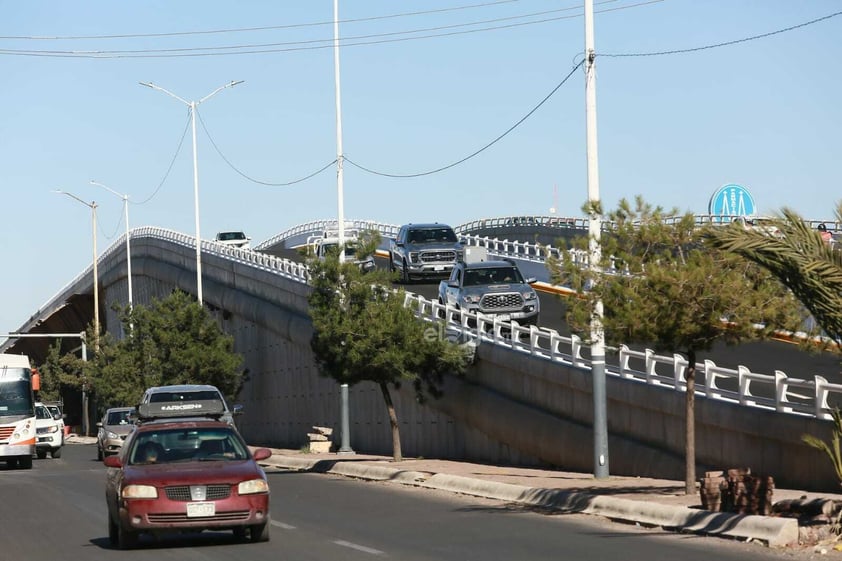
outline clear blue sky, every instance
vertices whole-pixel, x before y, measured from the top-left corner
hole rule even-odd
[[[120,198],[88,182],[94,179],[130,196],[130,226],[158,226],[195,234],[190,133],[175,156],[189,117],[185,104],[137,83],[148,80],[188,100],[198,100],[232,79],[245,81],[201,104],[198,112],[224,159],[198,124],[201,232],[206,239],[219,230],[242,229],[258,243],[296,224],[337,215],[335,166],[304,182],[285,187],[261,185],[235,172],[269,184],[295,181],[324,167],[336,158],[332,0],[224,2],[202,0],[127,2],[21,2],[0,0],[0,175],[3,185],[0,333],[14,331],[92,262],[91,213],[84,205],[50,190],[61,189],[98,204],[98,248],[101,253],[117,240],[125,229]],[[651,203],[705,214],[712,193],[723,184],[736,182],[750,189],[762,214],[790,206],[807,218],[827,219],[840,197],[842,20],[841,16],[785,33],[729,46],[666,56],[597,58],[597,86],[601,196],[607,208],[641,193]],[[350,42],[340,51],[344,153],[352,162],[389,175],[422,173],[452,164],[485,146],[534,109],[582,58],[584,31],[581,4],[573,0],[422,0],[340,2],[340,35]],[[522,124],[481,154],[445,171],[405,180],[374,175],[345,163],[345,217],[391,222],[436,221],[457,224],[483,217],[546,213],[554,204],[562,216],[577,216],[587,195],[583,74],[580,70]],[[741,39],[793,26],[842,10],[839,0],[730,0],[596,1],[596,51],[602,55],[689,49]]]

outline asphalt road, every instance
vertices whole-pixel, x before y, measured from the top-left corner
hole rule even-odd
[[[0,517],[4,538],[0,548],[0,561],[47,559],[83,559],[93,561],[121,558],[162,561],[171,560],[350,560],[394,559],[416,561],[604,559],[705,561],[758,560],[774,557],[791,558],[790,554],[770,550],[758,545],[692,535],[683,535],[615,523],[587,515],[548,515],[490,500],[382,483],[365,482],[331,475],[268,471],[272,496],[271,542],[258,544],[236,543],[230,533],[177,534],[156,539],[143,537],[139,551],[118,552],[108,544],[104,493],[105,467],[95,460],[94,445],[69,444],[60,459],[35,460],[33,470],[0,470]]]

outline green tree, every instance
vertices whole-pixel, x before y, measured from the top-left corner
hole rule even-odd
[[[78,358],[73,355],[60,353],[62,341],[59,339],[49,347],[44,363],[38,367],[41,383],[40,398],[45,401],[59,401],[66,391],[80,391],[85,382],[83,364]]]
[[[567,252],[562,262],[548,260],[553,281],[575,288],[581,297],[569,299],[567,319],[572,332],[589,341],[591,322],[597,301],[604,304],[603,326],[606,344],[615,346],[622,343],[652,345],[655,350],[683,354],[687,359],[685,409],[685,489],[688,494],[695,492],[695,383],[697,352],[710,350],[716,341],[733,344],[770,335],[775,328],[791,327],[802,319],[796,312],[799,308],[790,293],[764,270],[732,254],[708,248],[702,244],[703,235],[691,214],[680,215],[676,208],[669,212],[646,203],[638,196],[633,207],[625,198],[605,219],[611,226],[601,238],[601,263],[594,269],[579,267]],[[574,249],[585,251],[588,239],[576,240]]]
[[[339,252],[329,254],[324,260],[314,259],[309,260],[312,290],[309,301],[314,330],[310,344],[321,374],[334,379],[339,383],[353,385],[367,380],[379,385],[387,410],[391,429],[394,461],[402,461],[399,426],[390,388],[399,389],[403,383],[412,383],[417,400],[422,403],[428,396],[440,397],[443,378],[446,373],[462,374],[467,364],[465,350],[433,334],[439,333],[417,319],[411,309],[403,306],[405,291],[392,289],[393,275],[381,270],[363,274],[354,263],[340,263]],[[359,255],[365,255],[376,247],[378,237],[369,236],[367,240],[361,240],[357,250]]]
[[[246,373],[241,369],[242,357],[233,351],[233,337],[224,333],[208,311],[183,291],[175,291],[166,298],[153,300],[150,306],[116,307],[126,336],[118,340],[108,333],[100,338],[100,347],[87,366],[88,377],[99,402],[107,407],[135,405],[147,387],[176,384],[213,384],[229,399],[235,398],[245,381]]]

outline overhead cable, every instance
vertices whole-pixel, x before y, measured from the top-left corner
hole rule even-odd
[[[313,40],[264,44],[209,47],[193,47],[177,49],[148,49],[132,51],[112,50],[97,50],[93,51],[75,50],[40,50],[0,49],[0,55],[63,58],[119,59],[124,58],[162,58],[231,56],[251,54],[265,54],[314,50],[334,48],[334,39],[319,39]],[[582,17],[582,14],[546,18],[523,22],[457,31],[451,31],[406,37],[388,38],[397,35],[408,35],[431,31],[439,31],[455,28],[536,16],[552,12],[567,11],[577,8],[563,9],[485,21],[432,28],[428,28],[344,38],[340,40],[340,47],[351,47],[383,44],[462,35],[520,27]],[[662,2],[666,0],[647,0],[633,4],[600,10],[595,13],[611,12],[640,7]],[[605,3],[617,0],[605,0]]]
[[[198,35],[222,34],[277,30],[334,25],[334,20],[328,21],[257,27],[235,28],[173,32],[124,34],[76,36],[0,36],[0,40],[74,40],[111,39],[140,38],[172,37]],[[521,0],[499,0],[491,2],[431,10],[401,13],[379,16],[341,20],[337,23],[342,24],[357,23],[421,15],[425,15],[493,6],[517,2]],[[618,1],[616,0],[604,0],[608,2]]]
[[[139,202],[128,201],[130,204],[137,205],[145,204],[151,201],[157,194],[167,179],[173,167],[177,157],[180,152],[190,126],[190,116],[188,111],[188,117],[180,140],[175,152],[163,177],[157,186],[149,197]]]
[[[769,32],[739,39],[713,44],[697,47],[664,51],[637,53],[597,53],[597,56],[606,57],[646,57],[679,54],[683,54],[728,46],[760,39],[795,30],[828,20],[837,16],[842,15],[842,11],[840,11],[799,24]]]
[[[447,165],[429,171],[409,174],[400,174],[380,172],[361,165],[345,157],[344,160],[363,171],[376,175],[395,178],[411,178],[424,176],[434,174],[454,167],[476,156],[492,146],[506,136],[526,120],[533,114],[561,88],[575,72],[579,68],[583,65],[584,60],[575,65],[564,79],[539,103],[523,117],[503,133],[487,144],[466,157]]]
[[[323,172],[338,161],[335,159],[316,171],[302,178],[287,182],[276,183],[258,180],[251,177],[243,172],[231,163],[229,159],[224,155],[215,142],[209,132],[199,112],[197,111],[200,123],[211,144],[217,153],[231,169],[244,178],[254,183],[267,186],[275,186],[280,187],[289,186],[303,182]]]

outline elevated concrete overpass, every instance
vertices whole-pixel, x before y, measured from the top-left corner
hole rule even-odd
[[[409,456],[440,457],[529,465],[554,465],[574,470],[592,471],[592,403],[589,365],[575,342],[555,334],[527,330],[513,341],[492,336],[479,341],[477,360],[464,379],[447,379],[444,398],[419,406],[409,390],[396,395],[404,453]],[[305,443],[313,425],[339,427],[339,390],[336,384],[318,374],[309,346],[312,326],[308,316],[306,270],[302,264],[255,251],[234,249],[202,241],[203,297],[206,305],[226,333],[231,334],[250,378],[238,399],[246,408],[238,424],[249,442],[294,449]],[[838,481],[824,456],[800,442],[804,432],[829,438],[831,423],[812,413],[758,406],[728,398],[724,393],[706,392],[697,398],[697,458],[700,470],[750,466],[755,473],[773,475],[780,485],[819,490],[837,489]],[[607,382],[610,473],[683,479],[683,393],[679,384],[644,383],[640,377],[613,367]],[[195,242],[191,236],[157,228],[141,228],[131,231],[134,303],[146,304],[178,288],[195,295]],[[81,331],[92,319],[93,280],[90,267],[49,301],[18,330],[23,333]],[[391,452],[391,434],[379,389],[368,383],[350,388],[351,445],[356,451],[383,454]],[[98,260],[102,328],[119,336],[120,324],[110,305],[127,303],[125,240],[117,240]],[[37,363],[44,358],[46,341],[24,338],[5,341],[0,351],[29,353]],[[79,344],[67,340],[68,349]]]

